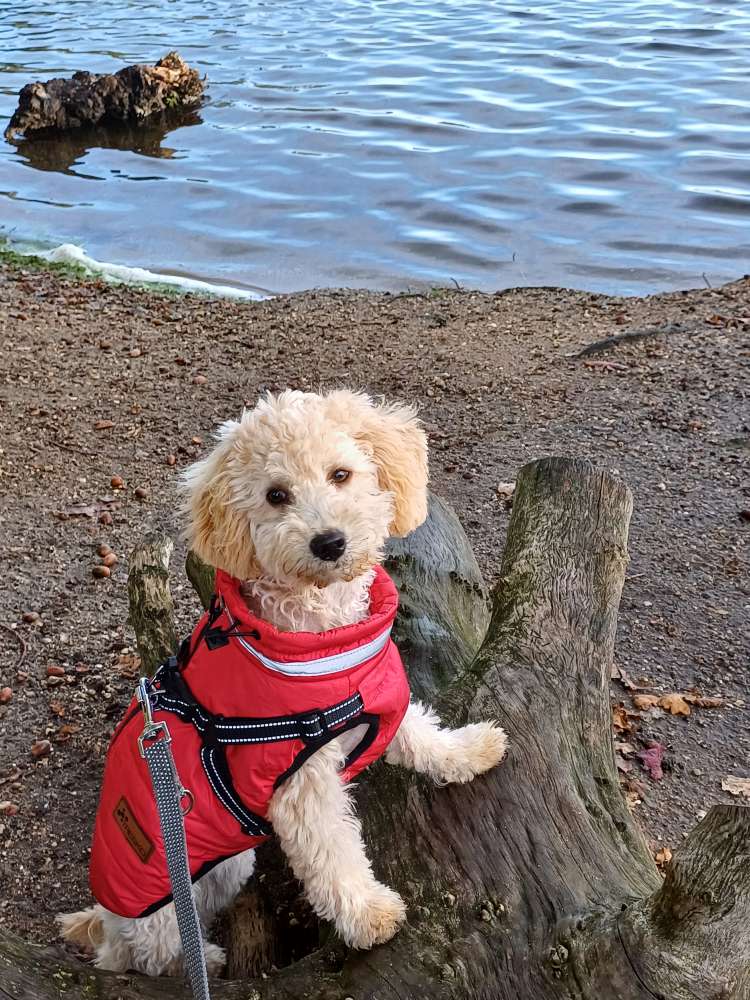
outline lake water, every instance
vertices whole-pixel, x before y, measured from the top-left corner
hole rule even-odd
[[[0,145],[0,235],[45,244],[76,242],[95,258],[260,290],[279,291],[321,286],[363,286],[396,289],[454,282],[487,290],[516,285],[563,285],[630,294],[722,282],[750,270],[750,2],[684,2],[448,2],[444,0],[137,0],[4,0],[0,5],[0,117],[8,119],[22,84],[83,69],[109,71],[176,50],[208,76],[207,100],[197,114],[165,126],[93,140],[72,135],[60,144]]]

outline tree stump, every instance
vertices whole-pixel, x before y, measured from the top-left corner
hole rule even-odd
[[[209,603],[214,591],[215,569],[203,561],[194,551],[190,550],[187,555],[185,567],[187,576],[199,598],[204,609],[208,609]]]
[[[420,1000],[436,998],[514,1000],[750,1000],[750,808],[716,806],[677,851],[663,882],[619,791],[612,743],[608,685],[632,500],[625,485],[581,460],[547,459],[527,465],[519,474],[500,581],[491,596],[492,616],[477,656],[457,654],[454,671],[441,656],[447,637],[431,624],[458,616],[450,636],[462,633],[466,623],[443,594],[433,608],[427,592],[434,582],[413,539],[395,555],[405,598],[404,636],[418,637],[403,650],[406,664],[415,667],[415,686],[425,689],[448,722],[495,717],[510,735],[508,761],[468,785],[436,788],[422,778],[379,762],[361,783],[359,807],[376,873],[402,893],[409,904],[409,923],[390,943],[363,954],[328,945],[266,979],[213,983],[214,997],[230,1000]],[[0,994],[7,1000],[81,1000],[92,993],[129,1000],[187,996],[181,983],[102,974],[0,933]],[[427,668],[432,655],[443,671],[432,683]],[[453,534],[448,546],[457,560],[462,541]],[[473,613],[480,615],[481,588],[476,586]]]
[[[128,585],[130,621],[136,635],[138,649],[144,674],[151,676],[162,662],[176,651],[178,641],[174,621],[174,610],[169,581],[169,564],[174,545],[172,539],[166,536],[156,535],[147,539],[135,548],[129,560]]]
[[[5,131],[5,138],[12,142],[20,136],[32,137],[38,132],[49,136],[50,130],[65,132],[74,129],[126,122],[142,122],[155,114],[169,109],[195,106],[203,94],[203,82],[198,72],[188,66],[176,52],[171,52],[153,66],[143,65],[128,66],[113,74],[92,74],[88,72],[76,72],[71,79],[57,78],[25,85],[19,93],[19,103]]]

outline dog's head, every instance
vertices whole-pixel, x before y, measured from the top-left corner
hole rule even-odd
[[[393,404],[376,405],[364,394],[340,390],[324,395],[289,391],[262,399],[253,410],[245,411],[239,421],[229,421],[220,428],[218,444],[206,458],[189,467],[184,476],[189,543],[203,560],[243,580],[266,576],[285,583],[303,582],[324,586],[336,580],[351,580],[379,561],[388,534],[404,536],[424,521],[427,511],[427,438],[411,408]]]

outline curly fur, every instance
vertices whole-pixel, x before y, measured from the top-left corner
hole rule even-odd
[[[369,614],[369,589],[388,534],[405,535],[422,523],[427,515],[427,440],[412,408],[393,404],[376,405],[367,395],[343,390],[324,395],[288,391],[262,399],[254,409],[222,425],[214,451],[187,471],[183,480],[188,542],[204,560],[243,580],[243,595],[254,613],[285,631],[318,631],[358,622]],[[367,949],[390,938],[405,920],[405,903],[396,892],[376,880],[366,854],[349,789],[340,780],[345,755],[358,738],[355,730],[322,748],[273,794],[268,815],[291,865],[318,916],[332,921],[349,946]],[[131,968],[151,975],[178,974],[182,966],[181,945],[172,904],[143,919],[123,919],[99,906],[58,918],[64,938],[95,954],[97,966],[121,972]],[[464,782],[498,764],[506,752],[506,734],[492,722],[477,723],[458,730],[443,728],[433,710],[412,702],[385,759],[428,775],[437,783]],[[194,886],[203,928],[208,931],[215,915],[232,900],[254,869],[254,851],[248,851],[217,866]],[[333,563],[319,560],[310,549],[312,536],[335,528],[346,537],[345,553]],[[220,972],[224,959],[222,949],[208,943],[207,958],[212,975]],[[289,502],[274,507],[266,497],[272,488],[287,491]],[[351,473],[344,483],[335,483],[331,474],[339,468]]]

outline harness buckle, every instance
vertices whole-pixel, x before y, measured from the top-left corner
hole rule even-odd
[[[151,681],[144,677],[139,680],[136,692],[136,699],[142,710],[144,717],[144,728],[138,739],[138,746],[141,757],[145,759],[145,744],[161,739],[168,743],[172,741],[166,722],[156,722],[153,717],[151,697]]]
[[[324,736],[329,732],[329,726],[324,711],[320,709],[315,709],[310,711],[297,715],[297,720],[300,725],[302,733],[302,738],[305,743],[314,742]],[[314,732],[306,731],[307,728],[316,730]]]

